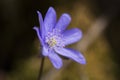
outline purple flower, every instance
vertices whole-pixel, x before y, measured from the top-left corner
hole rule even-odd
[[[41,13],[38,11],[37,10],[40,26],[40,28],[36,27],[33,28],[35,31],[36,29],[37,35],[41,43],[42,47],[42,54],[43,56],[47,56],[50,60],[54,67],[57,69],[61,68],[63,64],[62,61],[62,60],[59,55],[67,57],[79,63],[84,64],[86,63],[86,61],[83,55],[79,52],[72,49],[66,48],[64,47],[70,44],[74,43],[80,40],[82,36],[82,32],[79,29],[75,28],[69,30],[65,30],[71,21],[71,19],[70,15],[66,13],[62,14],[62,15],[58,21],[57,23],[56,18],[56,12],[53,7],[50,7],[47,12],[45,16],[44,21],[43,20]]]

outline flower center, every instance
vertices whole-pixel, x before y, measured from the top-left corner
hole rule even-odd
[[[49,39],[47,43],[48,43],[50,47],[52,47],[56,45],[57,43],[56,39],[53,37]]]
[[[64,40],[63,42],[64,39],[62,37],[64,36],[61,35],[59,30],[53,30],[52,32],[48,32],[47,36],[45,38],[45,42],[47,43],[50,48],[60,47],[64,47],[64,42],[63,44]]]

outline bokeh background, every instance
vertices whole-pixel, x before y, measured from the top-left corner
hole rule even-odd
[[[41,59],[40,55],[41,49],[41,47],[37,37],[36,32],[32,29],[34,25],[35,25],[39,26],[37,12],[36,13],[37,10],[41,12],[44,17],[46,15],[45,14],[50,6],[54,7],[57,13],[57,17],[59,18],[62,13],[69,13],[71,16],[72,20],[69,26],[69,28],[77,27],[81,29],[83,32],[83,39],[77,43],[74,44],[67,47],[71,47],[77,50],[82,52],[86,59],[87,63],[86,65],[82,65],[70,60],[66,59],[64,61],[64,66],[59,70],[55,70],[49,60],[46,57],[45,61],[43,73],[42,80],[120,80],[120,48],[120,13],[120,1],[118,0],[0,0],[0,80],[37,80]]]

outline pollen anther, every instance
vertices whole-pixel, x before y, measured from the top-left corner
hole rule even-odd
[[[56,39],[54,38],[50,38],[48,42],[47,42],[51,48],[52,47],[55,46],[57,43]]]
[[[58,31],[60,30],[53,30],[53,32],[48,32],[47,36],[45,38],[45,42],[47,43],[50,48],[59,47],[64,47],[64,41],[63,43],[64,38],[63,40],[62,36]]]

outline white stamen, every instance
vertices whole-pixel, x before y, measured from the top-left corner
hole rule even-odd
[[[50,48],[59,47],[64,47],[65,45],[64,46],[64,41],[63,37],[60,33],[60,30],[55,30],[55,28],[52,32],[48,32],[47,36],[45,37],[45,41],[48,45]]]

